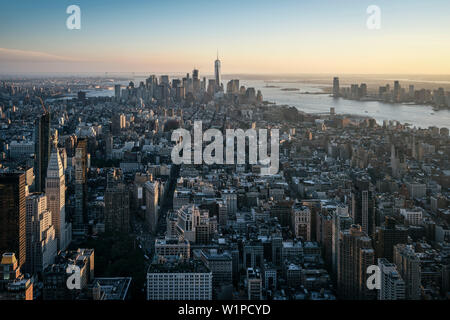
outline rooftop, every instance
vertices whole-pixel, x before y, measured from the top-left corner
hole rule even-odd
[[[100,289],[102,294],[101,296],[101,300],[124,300],[126,299],[131,282],[132,278],[130,277],[123,277],[119,278],[95,278],[93,282],[94,288],[96,287]]]

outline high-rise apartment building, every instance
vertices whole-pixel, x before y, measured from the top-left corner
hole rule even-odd
[[[375,211],[375,199],[373,190],[370,182],[367,177],[361,177],[354,180],[352,192],[351,196],[352,198],[352,217],[355,224],[359,224],[364,232],[369,236],[373,236],[375,231],[376,224]]]
[[[47,196],[42,193],[35,193],[28,196],[26,200],[26,230],[27,242],[26,249],[27,253],[26,260],[26,270],[31,274],[40,273],[49,265],[53,263],[57,253],[57,243],[56,232],[53,224],[52,223],[52,213],[48,210],[47,203]]]
[[[339,272],[340,258],[339,252],[340,248],[340,235],[341,231],[350,229],[353,222],[348,212],[348,206],[338,206],[333,216],[332,229],[332,268],[333,276],[336,278]]]
[[[361,226],[357,225],[354,225],[348,230],[341,231],[340,236],[339,266],[338,281],[338,289],[339,295],[342,299],[351,300],[365,300],[374,299],[376,292],[369,290],[366,285],[368,275],[367,270],[369,266],[374,265],[374,251],[372,247],[371,238],[363,231]]]
[[[380,270],[381,274],[381,287],[378,291],[378,300],[405,300],[405,283],[397,270],[395,264],[391,263],[385,258],[380,258],[382,259],[378,259],[378,266]]]
[[[127,233],[130,228],[130,206],[129,191],[123,180],[123,177],[121,171],[114,169],[107,174],[107,185],[104,198],[105,204],[105,230],[111,232],[122,232]]]
[[[321,212],[318,212],[316,216],[316,238],[319,244],[321,245],[324,259],[327,265],[331,265],[332,261],[332,232],[333,224],[334,208],[331,209],[326,207],[322,207]]]
[[[405,294],[407,300],[420,300],[421,296],[421,272],[420,259],[418,255],[412,246],[404,244],[399,244],[394,247],[394,258],[393,256],[394,264],[396,265],[399,272],[405,283]]]
[[[156,232],[158,224],[159,214],[159,205],[158,207],[159,199],[159,181],[147,181],[144,186],[146,202],[145,220],[151,232]]]
[[[217,206],[218,224],[222,226],[226,226],[228,219],[228,210],[225,201],[219,200],[217,200],[216,205]]]
[[[73,231],[78,235],[85,235],[85,225],[87,222],[87,157],[87,139],[79,139],[75,152],[75,210]]]
[[[234,217],[237,211],[237,195],[235,191],[230,189],[228,189],[222,191],[222,197],[225,201],[227,208],[229,217]]]

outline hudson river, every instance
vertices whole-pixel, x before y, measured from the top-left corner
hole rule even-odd
[[[261,90],[264,100],[274,102],[279,105],[285,105],[294,106],[299,110],[308,113],[322,113],[329,112],[331,107],[334,107],[337,114],[351,114],[370,117],[374,118],[380,125],[385,120],[396,120],[402,123],[408,123],[414,126],[425,128],[433,126],[450,128],[450,110],[446,110],[434,111],[432,106],[420,105],[391,104],[373,101],[362,101],[346,100],[341,98],[335,99],[328,94],[312,94],[315,93],[321,93],[323,85],[319,85],[290,82],[280,82],[274,81],[268,82],[261,80],[254,80],[250,81],[242,80],[239,84],[251,87],[255,87],[256,90]],[[298,89],[298,91],[285,91],[281,89]],[[274,87],[265,87],[267,86],[276,86]]]
[[[307,83],[258,80],[240,80],[240,84],[249,87],[253,87],[257,90],[261,90],[264,100],[281,105],[295,106],[299,110],[308,113],[324,113],[329,112],[331,107],[334,107],[337,114],[350,114],[364,116],[374,118],[380,125],[385,120],[395,120],[403,123],[407,123],[417,127],[426,128],[433,126],[450,128],[450,110],[446,110],[434,111],[432,106],[422,105],[392,104],[373,101],[362,101],[346,100],[341,98],[335,99],[328,94],[323,94],[322,89],[325,85]],[[111,90],[95,90],[88,92],[87,96],[114,96],[114,91],[112,87]],[[145,78],[136,77],[135,84],[138,85],[140,81],[145,81]],[[124,81],[119,83],[125,86],[129,83]]]

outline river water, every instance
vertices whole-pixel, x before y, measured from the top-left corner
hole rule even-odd
[[[264,100],[281,105],[295,106],[299,110],[308,113],[325,113],[330,111],[330,108],[334,107],[337,114],[350,114],[364,116],[374,118],[380,125],[385,120],[395,120],[403,123],[407,123],[416,127],[427,128],[431,126],[450,128],[450,110],[444,110],[434,111],[433,107],[425,105],[397,104],[393,104],[374,101],[358,101],[342,99],[343,98],[336,99],[327,94],[321,94],[324,84],[319,84],[300,82],[285,82],[276,79],[272,80],[240,80],[240,84],[249,87],[253,87],[257,90],[261,90]],[[100,96],[114,96],[114,91],[112,87],[110,90],[94,90],[87,93],[87,97]],[[145,81],[145,78],[136,77],[135,84],[138,85],[140,81]],[[129,82],[118,82],[123,85],[127,85]],[[282,89],[296,89],[296,91],[284,90]]]
[[[329,112],[331,107],[334,107],[337,114],[351,114],[372,117],[380,124],[385,120],[396,120],[402,123],[408,123],[413,126],[425,128],[433,126],[450,128],[450,110],[444,110],[434,111],[431,106],[423,105],[392,104],[374,101],[362,101],[346,100],[341,98],[336,99],[327,94],[310,94],[313,93],[321,93],[323,85],[308,84],[304,83],[271,81],[255,80],[250,81],[242,80],[241,84],[246,86],[253,87],[262,92],[264,100],[283,105],[295,106],[298,110],[310,113],[320,113]],[[297,89],[299,91],[283,91],[282,89]],[[266,87],[267,85],[276,87]]]

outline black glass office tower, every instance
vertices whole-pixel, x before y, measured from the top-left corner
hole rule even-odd
[[[35,163],[34,167],[35,173],[35,192],[45,192],[45,181],[49,159],[51,149],[50,134],[50,114],[47,110],[36,120],[35,133]]]

